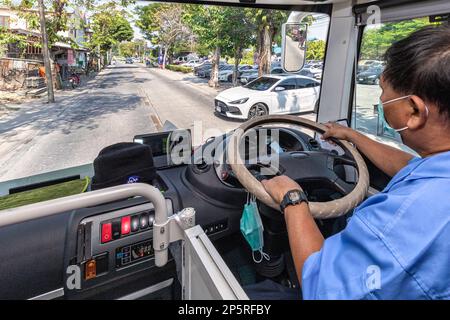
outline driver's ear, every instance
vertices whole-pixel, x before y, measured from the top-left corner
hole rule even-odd
[[[425,102],[419,97],[414,95],[410,97],[410,101],[411,107],[412,109],[408,120],[407,125],[410,130],[418,130],[424,127],[428,119],[428,115],[429,111],[427,106]]]

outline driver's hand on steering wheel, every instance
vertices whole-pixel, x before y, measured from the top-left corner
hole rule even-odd
[[[336,138],[342,140],[350,141],[353,130],[352,129],[333,122],[329,122],[324,124],[327,128],[327,130],[323,133],[321,138],[322,140],[326,140],[330,138]]]
[[[287,192],[296,189],[304,191],[296,182],[287,176],[281,175],[268,180],[262,180],[261,182],[265,189],[277,204],[281,204],[282,201]]]

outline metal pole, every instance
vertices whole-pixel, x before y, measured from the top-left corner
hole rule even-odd
[[[46,29],[45,16],[45,9],[44,5],[43,0],[38,0],[39,7],[40,21],[41,30],[42,38],[42,43],[43,47],[42,48],[45,71],[47,81],[48,101],[50,104],[55,102],[54,94],[54,90],[52,74],[50,61],[50,57],[48,45],[48,41]]]

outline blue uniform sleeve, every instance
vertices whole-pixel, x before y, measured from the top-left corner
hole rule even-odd
[[[302,291],[304,300],[319,299],[368,299],[395,298],[395,288],[409,289],[404,284],[408,276],[400,265],[395,259],[390,250],[382,240],[380,235],[361,217],[354,215],[345,230],[327,239],[320,251],[313,254],[305,262],[302,272]]]

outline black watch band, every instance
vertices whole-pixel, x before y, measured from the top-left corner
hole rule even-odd
[[[306,195],[302,190],[295,189],[287,192],[283,198],[283,199],[280,204],[280,209],[283,214],[286,207],[293,205],[300,204],[298,203],[304,202],[308,203],[308,201]]]

